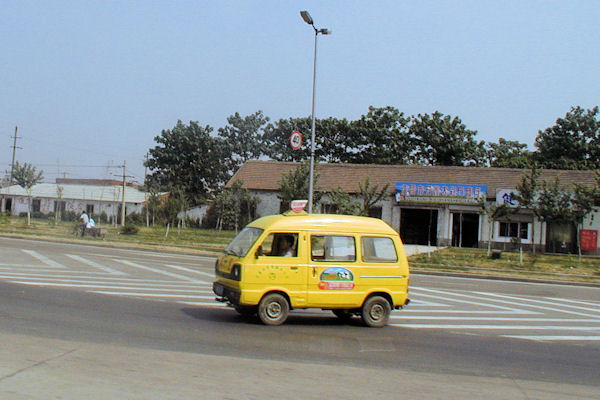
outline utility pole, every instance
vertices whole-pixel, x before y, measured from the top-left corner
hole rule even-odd
[[[23,149],[19,147],[17,147],[17,142],[18,136],[17,131],[18,133],[18,128],[19,127],[15,126],[14,142],[12,148],[13,150],[11,168],[10,181],[10,185],[12,185],[14,180],[14,167],[15,161],[16,149]]]
[[[125,175],[126,167],[126,162],[125,159],[122,167],[123,169],[123,175],[122,180],[123,178],[122,185],[123,185],[122,190],[122,201],[121,220],[121,226],[125,226],[125,198],[126,178],[126,173]]]
[[[147,172],[148,152],[145,156],[145,160],[144,164],[145,168],[144,175],[144,184],[145,190],[144,194],[145,200],[145,205],[146,223],[146,227],[149,227],[149,219],[148,200],[147,195],[148,191],[148,187],[145,187],[147,179]]]

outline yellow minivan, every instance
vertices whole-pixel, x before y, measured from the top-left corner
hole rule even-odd
[[[279,325],[285,322],[291,309],[319,308],[329,310],[342,319],[348,319],[355,315],[360,315],[367,326],[380,327],[387,324],[392,309],[399,309],[408,303],[409,268],[403,245],[397,232],[381,219],[354,216],[298,213],[290,211],[284,214],[262,217],[249,224],[233,239],[215,265],[216,281],[212,284],[217,300],[231,305],[242,315],[257,314],[263,323],[269,325]]]

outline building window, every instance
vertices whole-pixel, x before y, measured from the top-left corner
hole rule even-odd
[[[528,239],[529,223],[523,222],[500,222],[499,236],[502,237],[515,238],[524,239]]]
[[[93,214],[94,210],[94,205],[92,204],[87,204],[86,207],[86,214],[87,212],[88,216],[91,216]]]
[[[41,200],[39,199],[33,199],[31,205],[31,211],[34,212],[40,212],[41,208]]]
[[[378,207],[373,207],[369,208],[368,212],[368,216],[370,217],[382,219],[382,207],[380,206]]]

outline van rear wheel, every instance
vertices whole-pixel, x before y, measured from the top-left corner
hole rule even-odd
[[[258,315],[261,321],[266,325],[270,325],[275,326],[283,324],[287,319],[289,311],[289,305],[286,298],[280,294],[276,293],[272,293],[265,296],[260,302],[258,308]]]
[[[388,301],[384,297],[378,296],[373,296],[368,298],[363,305],[361,314],[363,322],[370,327],[382,327],[387,324],[391,313],[391,307]]]

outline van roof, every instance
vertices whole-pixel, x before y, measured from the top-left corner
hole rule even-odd
[[[394,234],[399,234],[392,227],[381,219],[366,217],[345,215],[327,214],[313,214],[288,212],[284,214],[266,216],[258,219],[249,224],[248,226],[266,229],[297,230],[313,231],[318,230],[324,230],[332,232],[350,232]]]

